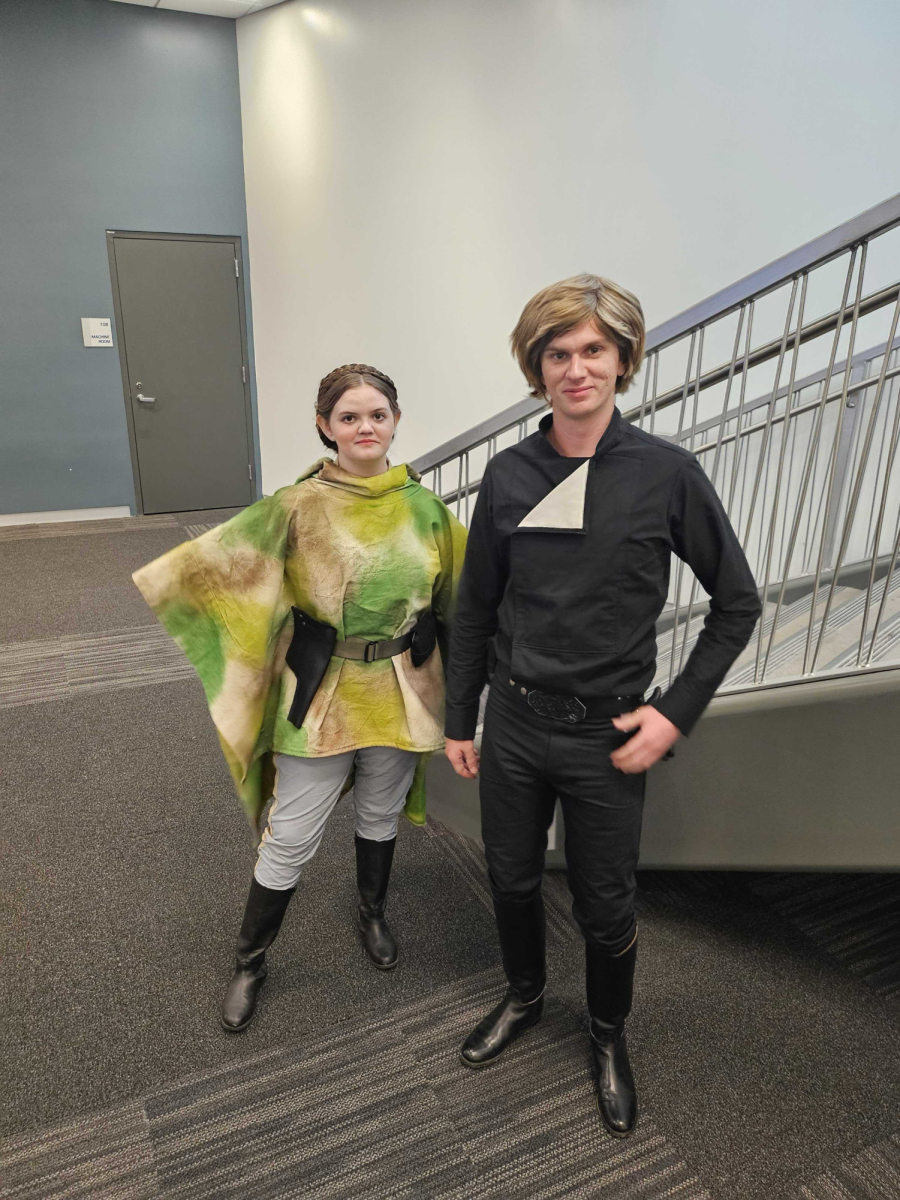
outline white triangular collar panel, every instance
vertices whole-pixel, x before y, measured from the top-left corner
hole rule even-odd
[[[584,526],[584,513],[590,460],[587,460],[540,501],[519,523],[519,528],[560,529],[573,529],[582,530]]]

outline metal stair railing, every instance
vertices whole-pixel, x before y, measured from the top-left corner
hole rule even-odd
[[[716,487],[756,575],[765,608],[750,645],[721,690],[758,686],[770,680],[862,671],[900,660],[900,475],[897,452],[900,429],[900,194],[744,278],[649,332],[644,363],[633,390],[641,401],[629,407],[620,399],[623,418],[694,452]],[[547,406],[528,397],[425,455],[412,464],[466,523],[487,461],[494,453],[532,433]],[[676,560],[666,609],[662,616],[658,682],[671,682],[688,655],[707,605],[697,580],[682,560]]]

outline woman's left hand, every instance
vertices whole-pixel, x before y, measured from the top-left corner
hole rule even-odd
[[[632,774],[644,772],[662,758],[680,736],[679,729],[652,705],[642,705],[633,711],[613,718],[613,725],[622,732],[633,730],[638,731],[622,746],[610,755],[614,767],[624,773]]]

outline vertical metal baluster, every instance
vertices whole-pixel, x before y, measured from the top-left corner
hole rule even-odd
[[[658,376],[659,350],[654,354],[653,367],[654,373],[651,397],[650,432],[652,435],[654,431],[656,411],[656,404],[658,392]]]
[[[699,332],[699,336],[694,389],[694,401],[692,419],[690,448],[693,452],[695,441],[696,428],[698,417],[700,386],[702,371],[701,367],[705,332],[705,327],[701,326]]]
[[[827,516],[828,526],[826,533],[823,568],[830,571],[833,567],[846,515],[845,495],[848,498],[861,443],[867,401],[864,393],[854,392],[854,399],[846,402],[841,412],[842,427],[838,436],[833,494],[834,502]],[[866,364],[864,363],[850,370],[849,387],[866,379]]]
[[[802,518],[803,511],[825,405],[825,400],[833,369],[841,333],[856,259],[857,250],[855,246],[851,253],[843,291],[842,302],[836,320],[835,336],[833,341],[821,399],[812,425],[803,478],[785,558],[781,585],[776,607],[776,615],[782,606],[790,567]],[[816,604],[814,592],[811,607],[813,621]]]
[[[670,687],[674,677],[675,660],[678,640],[678,623],[680,610],[683,561],[679,558],[676,569],[675,592],[675,608],[673,616],[673,620],[668,683]],[[679,414],[678,430],[676,436],[676,441],[680,442],[688,391],[692,372],[693,356],[697,333],[696,329],[691,332],[691,337]]]
[[[712,470],[710,477],[714,487],[725,429],[725,421],[738,355],[745,310],[743,304],[739,313],[732,356],[730,363],[716,445],[714,455]],[[698,586],[698,581],[695,576],[692,587],[687,616],[686,632],[682,647],[681,659],[679,665],[679,673],[682,668],[689,629]],[[737,448],[737,436],[734,443]]]
[[[715,486],[721,449],[725,432],[726,417],[737,361],[740,341],[746,306],[742,305],[739,311],[732,356],[730,361],[717,440],[712,467],[711,480]]]
[[[680,407],[679,408],[679,420],[675,441],[680,445],[682,434],[684,417],[691,377],[694,351],[697,334],[697,329],[691,331],[691,338]]]
[[[702,363],[705,327],[700,327],[699,336],[694,391],[694,401],[691,431],[691,450],[693,450],[698,414],[700,383],[702,375]],[[696,599],[699,582],[695,575],[692,581],[679,660],[679,674],[682,670],[689,636],[693,609]]]
[[[652,366],[652,360],[651,356],[647,356],[644,361],[644,365],[645,373],[641,406],[637,424],[639,428],[643,429],[643,425],[649,389],[649,385]]]
[[[872,544],[873,523],[875,520],[877,488],[877,482],[881,477],[883,462],[888,440],[885,435],[878,439],[879,447],[878,459],[874,476],[872,504],[870,511],[865,543],[867,552]],[[889,422],[890,398],[884,410],[884,435],[886,433]],[[873,546],[872,553],[876,553]]]
[[[792,286],[776,369],[776,373],[761,443],[759,461],[756,471],[747,522],[746,541],[749,545],[749,537],[764,466],[768,457],[770,432],[776,408],[776,398],[793,317],[798,281],[795,276]]]
[[[462,490],[463,458],[460,454],[458,457],[458,476],[456,494],[456,513],[457,519],[460,519],[461,510]]]
[[[868,613],[870,607],[879,548],[896,454],[900,437],[900,392],[898,392],[891,437],[889,441],[889,450],[874,540],[865,606]],[[865,664],[870,664],[877,634],[887,600],[889,585],[897,555],[897,545],[895,545],[892,560],[885,581],[885,587],[879,607]],[[863,647],[862,636],[857,657],[857,665],[860,665]]]
[[[435,470],[435,479],[436,485],[435,492],[439,497],[443,498],[442,487],[442,466],[438,465]]]
[[[872,405],[872,409],[856,472],[839,549],[827,598],[812,668],[814,670],[837,584],[840,570],[847,549],[860,495],[881,402],[887,370],[888,356],[886,352]],[[893,342],[900,314],[900,295],[893,314],[888,346]],[[864,638],[869,612],[870,595],[867,594],[862,621],[861,644]],[[845,374],[843,401],[846,397],[850,372],[849,367],[852,351],[852,344],[848,356],[848,369]],[[866,389],[862,389],[859,394],[859,404]],[[888,589],[886,579],[885,596]]]
[[[742,514],[744,510],[744,500],[746,489],[746,479],[749,461],[752,450],[752,435],[745,435],[741,440],[742,457],[738,482],[739,486],[735,499],[735,512],[729,517],[739,541],[741,537]],[[749,560],[749,548],[741,543],[742,547]]]
[[[674,676],[675,659],[678,635],[678,622],[679,616],[682,576],[684,563],[679,557],[676,570],[675,599],[675,608],[673,620],[668,685],[671,686]]]
[[[884,578],[884,587],[873,631],[865,665],[869,667],[875,647],[877,636],[879,630],[896,566],[898,557],[900,553],[900,524],[898,530],[887,572]]]
[[[807,548],[805,557],[803,561],[801,573],[806,574],[811,568],[810,551],[815,531],[818,526],[824,500],[824,489],[822,489],[819,496],[817,505],[810,503],[807,519],[807,526],[804,544]],[[818,471],[822,441],[819,436],[813,449],[812,481],[814,486]]]
[[[799,427],[803,417],[799,417],[792,420],[790,427],[790,447],[788,453],[788,475],[785,490],[785,504],[781,522],[781,531],[778,552],[778,562],[780,560],[783,549],[787,527],[787,512],[792,483],[794,475],[794,464],[797,454],[797,450],[799,439]]]
[[[826,500],[823,513],[823,526],[820,541],[813,595],[817,595],[824,561],[826,537],[834,489],[838,451],[851,374],[851,366],[863,289],[867,252],[867,243],[863,241],[860,256],[860,265],[857,280],[856,298],[854,303],[842,390],[837,412],[835,435],[829,464]],[[808,627],[803,674],[807,675],[807,663],[809,663],[809,672],[814,674],[818,656],[825,633],[827,618],[829,614],[832,589],[829,594],[814,651],[810,663],[809,652],[812,644],[813,624]]]
[[[723,443],[722,471],[723,473],[723,484],[725,479],[730,478],[731,472],[731,464],[729,461],[729,456],[736,455],[738,438],[727,435],[729,440]]]
[[[735,523],[734,518],[733,508],[739,465],[742,434],[742,425],[746,395],[753,320],[755,308],[755,301],[751,299],[748,309],[747,327],[738,410],[736,416],[736,426],[734,446],[734,458],[732,466],[732,476],[728,499],[725,506],[730,519]],[[749,440],[747,444],[749,456]]]
[[[674,677],[674,657],[678,648],[678,615],[682,593],[682,571],[684,564],[679,557],[676,567],[676,586],[674,586],[674,612],[672,618],[672,644],[668,658],[668,684],[671,688]]]
[[[770,523],[766,547],[766,556],[762,595],[762,610],[758,625],[757,647],[754,674],[754,683],[764,680],[775,630],[774,621],[764,661],[761,665],[763,634],[772,560],[774,548],[783,473],[789,436],[791,402],[795,383],[807,291],[808,273],[803,273],[802,283],[788,386],[786,395],[781,444],[776,472],[776,478]],[[777,383],[772,402],[774,409],[777,393]],[[779,613],[776,607],[775,620]]]
[[[465,451],[465,458],[465,523],[468,528],[470,516],[470,456],[469,451]]]
[[[770,437],[770,441],[765,458],[765,462],[761,484],[760,504],[758,513],[759,523],[759,546],[760,554],[764,556],[766,549],[765,514],[766,501],[770,493],[770,475],[772,468],[772,458],[774,451],[774,437]],[[769,407],[773,411],[772,422],[774,427],[777,410],[777,404],[773,397]]]
[[[679,661],[679,674],[683,668],[684,661],[691,623],[694,604],[695,604],[697,591],[699,587],[699,582],[694,575],[692,583],[688,606],[685,618],[685,625]]]

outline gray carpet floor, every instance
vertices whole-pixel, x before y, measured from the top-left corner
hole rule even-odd
[[[623,1143],[605,1136],[597,1119],[588,1067],[580,939],[571,922],[564,876],[547,875],[550,985],[543,1022],[488,1071],[469,1072],[457,1062],[457,1044],[502,989],[483,861],[477,845],[434,820],[423,830],[401,825],[390,910],[403,955],[395,973],[371,969],[353,931],[353,813],[340,806],[288,912],[256,1021],[238,1038],[221,1032],[216,1016],[254,856],[196,681],[169,651],[129,577],[134,568],[228,513],[199,513],[102,528],[0,532],[0,698],[2,861],[0,1198],[311,1197],[522,1197],[898,1200],[900,1190],[900,877],[643,872],[639,879],[641,946],[630,1045],[642,1103],[638,1132]]]

